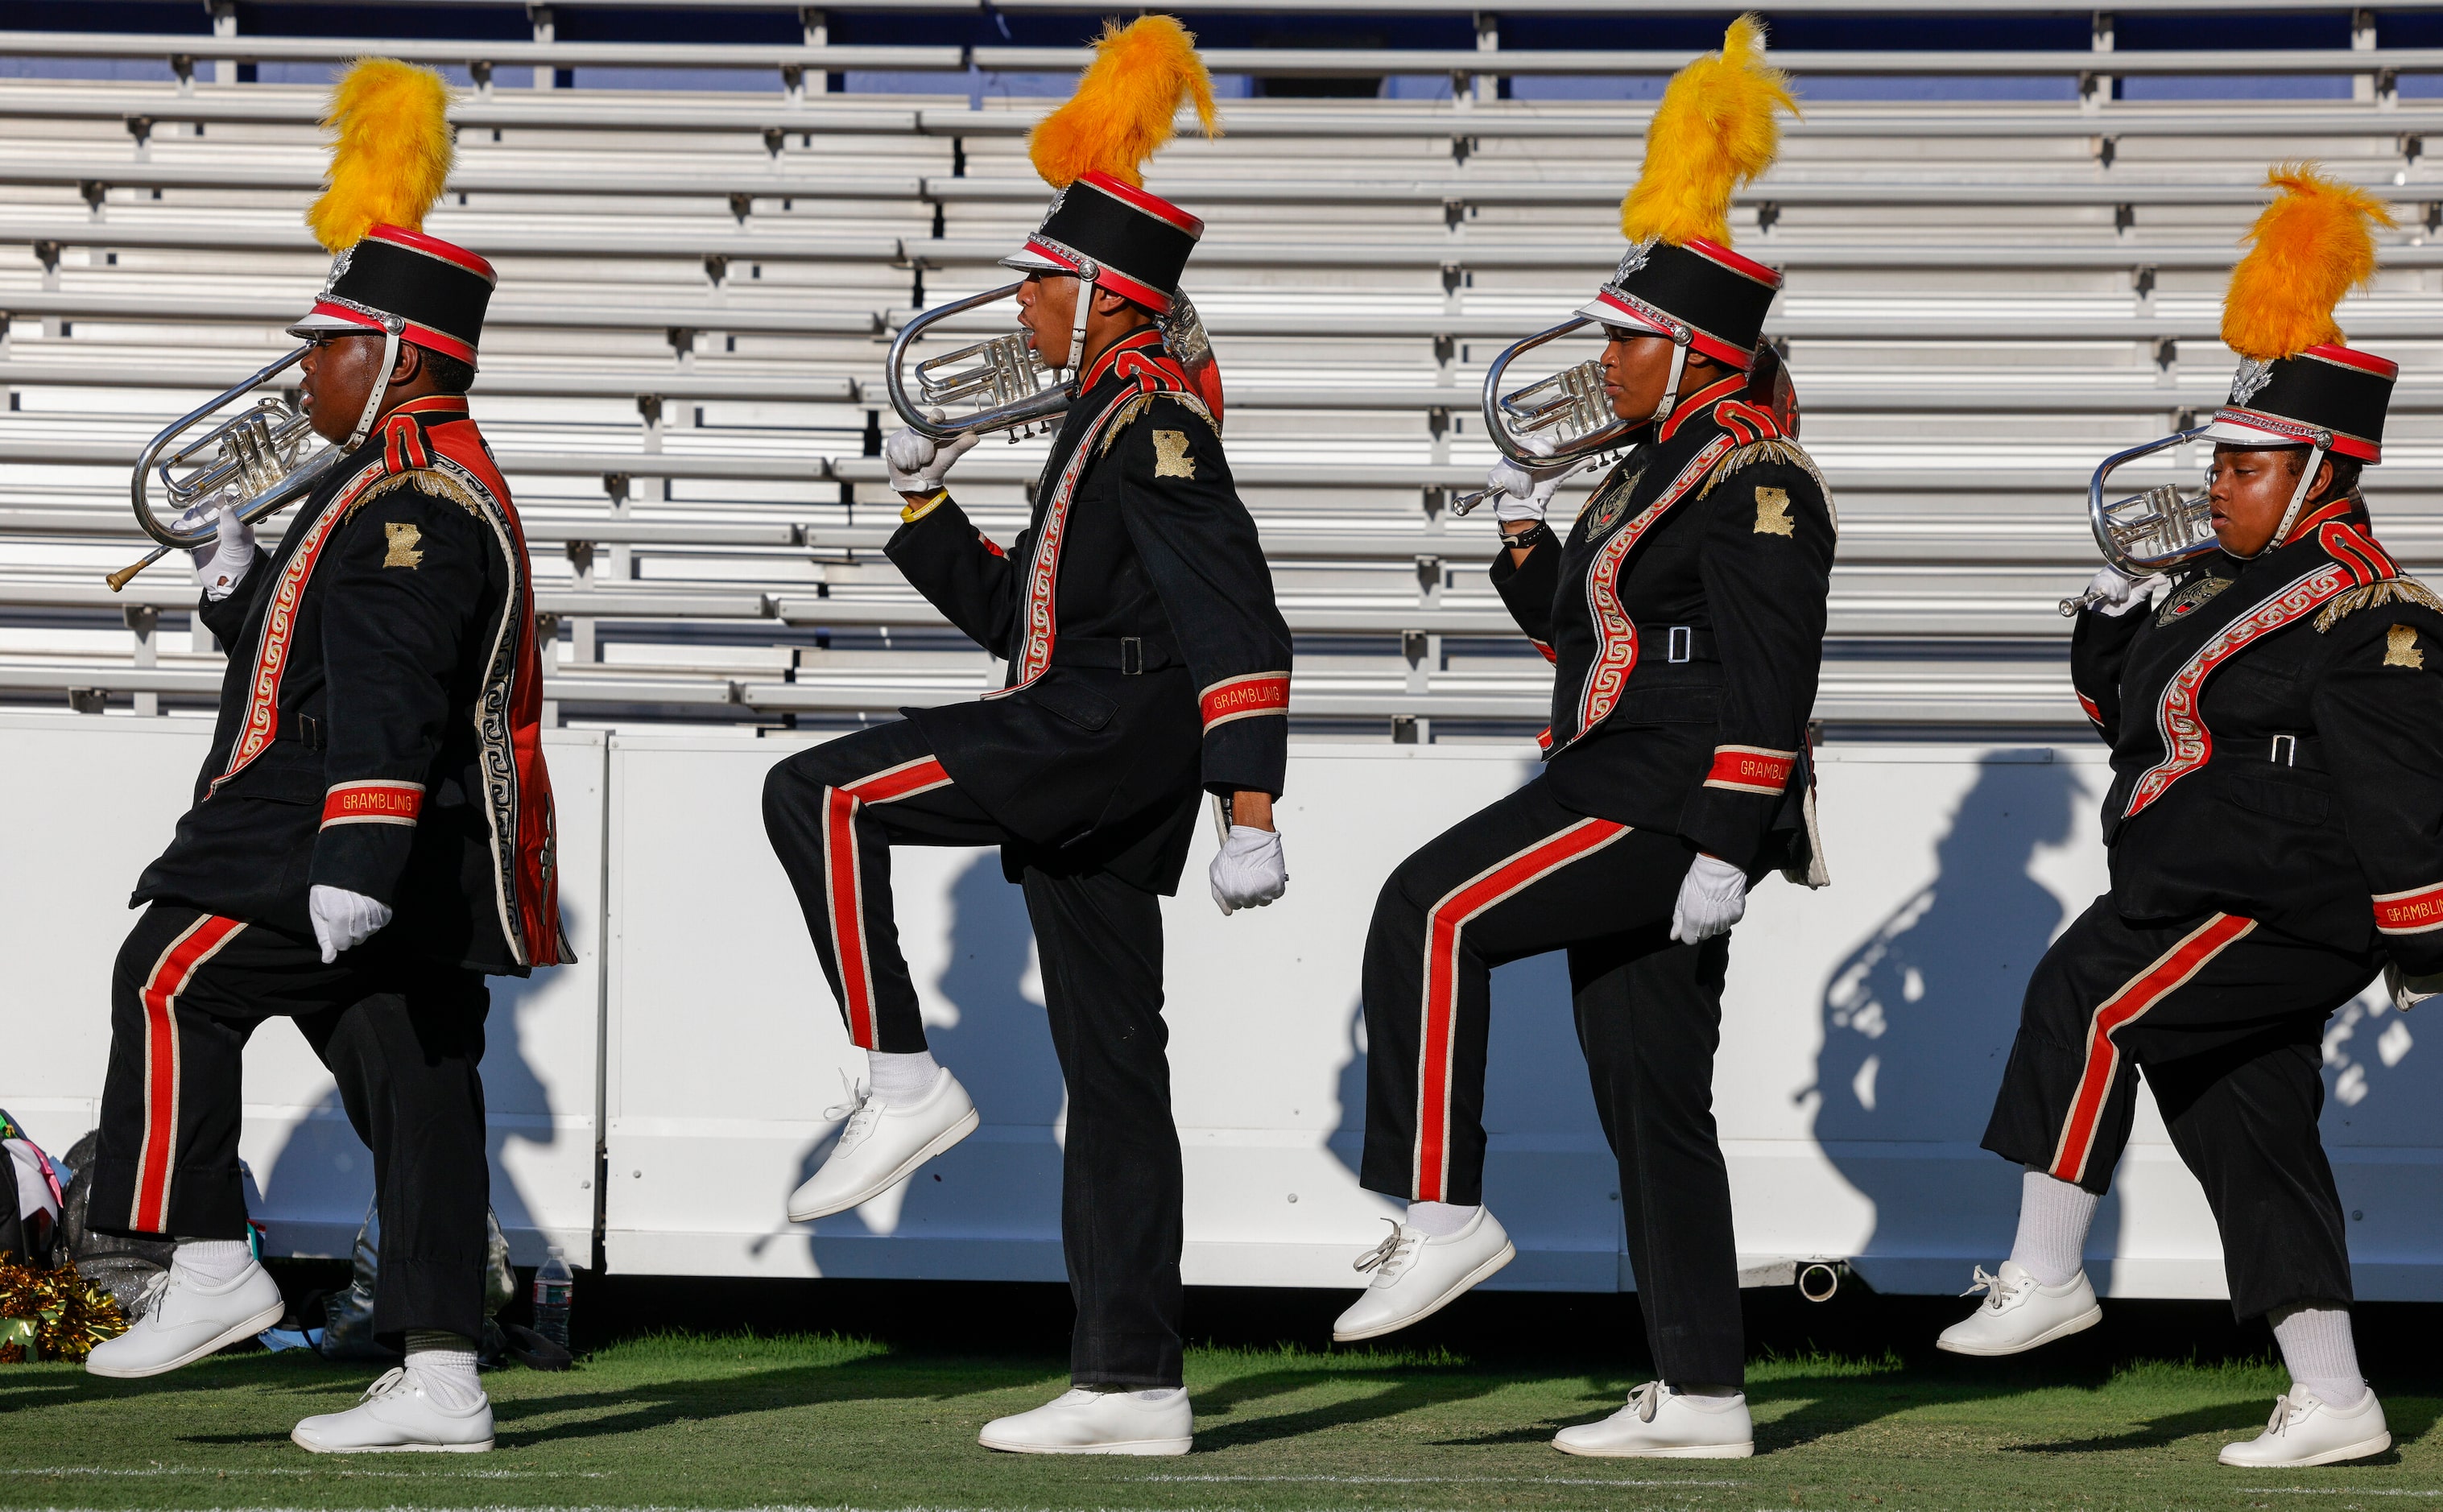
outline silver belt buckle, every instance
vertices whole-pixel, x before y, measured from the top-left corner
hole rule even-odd
[[[2296,746],[2297,736],[2289,734],[2281,734],[2271,738],[2268,758],[2273,764],[2287,767],[2295,767]]]
[[[1666,647],[1666,661],[1672,664],[1684,664],[1693,660],[1693,631],[1691,627],[1683,625],[1668,627]]]

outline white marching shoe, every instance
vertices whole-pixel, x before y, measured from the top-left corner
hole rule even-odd
[[[1997,1277],[1977,1266],[1968,1296],[1984,1290],[1986,1299],[1969,1318],[1942,1332],[1936,1346],[1945,1352],[1982,1357],[2007,1356],[2024,1352],[2089,1328],[2102,1320],[2102,1309],[2084,1269],[2065,1284],[2046,1287],[2015,1262],[2005,1261]]]
[[[1744,1458],[1754,1455],[1752,1417],[1743,1392],[1721,1397],[1688,1396],[1657,1380],[1635,1389],[1623,1409],[1599,1422],[1564,1429],[1552,1441],[1564,1453],[1591,1457]]]
[[[471,1407],[435,1401],[418,1371],[398,1366],[378,1378],[352,1410],[303,1419],[291,1432],[292,1441],[309,1451],[321,1453],[380,1452],[484,1452],[493,1448],[494,1430],[489,1398],[479,1391]]]
[[[107,1377],[135,1378],[158,1375],[185,1366],[229,1345],[250,1339],[278,1323],[286,1309],[277,1285],[260,1264],[250,1260],[240,1276],[217,1286],[207,1286],[174,1263],[171,1268],[152,1280],[144,1311],[126,1332],[93,1348],[84,1367],[89,1373]]]
[[[2277,1400],[2266,1430],[2255,1440],[2226,1444],[2217,1456],[2221,1465],[2247,1467],[2291,1467],[2318,1466],[2366,1458],[2385,1451],[2393,1445],[2386,1419],[2374,1393],[2369,1389],[2357,1405],[2345,1411],[2322,1400],[2305,1387],[2295,1384]]]
[[[928,1160],[956,1145],[980,1125],[980,1116],[964,1087],[946,1067],[939,1070],[932,1085],[917,1100],[894,1103],[867,1091],[848,1110],[833,1109],[828,1116],[848,1112],[847,1122],[824,1165],[791,1195],[786,1210],[790,1222],[806,1222],[848,1211],[890,1190]]]
[[[1503,1267],[1515,1257],[1515,1249],[1502,1226],[1481,1206],[1466,1227],[1451,1236],[1428,1236],[1413,1227],[1394,1223],[1392,1233],[1353,1264],[1355,1270],[1373,1273],[1366,1291],[1334,1323],[1333,1339],[1341,1343],[1374,1338],[1406,1327],[1436,1312]]]
[[[1045,1454],[1185,1455],[1191,1449],[1193,1414],[1185,1390],[1172,1390],[1151,1400],[1127,1390],[1100,1391],[1076,1387],[1040,1408],[991,1421],[980,1431],[979,1442],[987,1448],[1010,1452]]]

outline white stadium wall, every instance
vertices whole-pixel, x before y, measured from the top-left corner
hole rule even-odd
[[[497,1208],[522,1264],[556,1244],[581,1263],[591,1253],[599,1140],[603,1257],[612,1272],[1056,1280],[1062,1102],[1021,903],[989,851],[901,851],[895,859],[901,928],[938,1054],[966,1081],[985,1117],[983,1130],[898,1192],[811,1228],[781,1221],[782,1199],[824,1152],[853,1058],[759,818],[762,774],[799,742],[735,733],[561,733],[546,737],[559,804],[564,908],[579,964],[496,986],[487,1064]],[[1848,745],[1825,751],[1820,795],[1834,885],[1819,893],[1768,882],[1736,937],[1715,1092],[1745,1264],[1755,1281],[1788,1277],[1790,1261],[1845,1259],[1880,1290],[1952,1292],[2008,1248],[2017,1174],[1976,1148],[2030,968],[2103,880],[2094,811],[2105,773],[2099,750]],[[1208,831],[1166,916],[1174,1092],[1187,1158],[1186,1275],[1191,1284],[1343,1286],[1393,1205],[1356,1187],[1365,1065],[1355,985],[1368,914],[1383,877],[1414,845],[1527,775],[1533,762],[1502,748],[1295,745],[1282,814],[1293,883],[1283,904],[1222,920],[1202,889]],[[107,986],[134,874],[169,835],[204,749],[200,720],[23,716],[0,718],[0,760],[35,801],[11,814],[0,946],[14,986],[0,1102],[58,1154],[94,1124],[108,1039]],[[1610,1163],[1586,1086],[1557,956],[1497,973],[1490,1073],[1488,1199],[1519,1242],[1520,1257],[1493,1285],[1555,1290],[1631,1289]],[[2325,1135],[2341,1182],[2361,1298],[2443,1299],[2443,1056],[2415,1043],[2424,1030],[2370,994],[2337,1016],[2328,1034]],[[275,1022],[249,1047],[245,1151],[275,1252],[343,1254],[371,1193],[369,1161],[301,1038]],[[2091,1242],[2114,1295],[2214,1298],[2224,1285],[2207,1209],[2141,1095],[2139,1131]]]

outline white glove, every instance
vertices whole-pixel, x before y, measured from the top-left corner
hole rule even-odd
[[[2420,976],[2406,975],[2397,963],[2387,962],[2384,973],[2385,983],[2397,1008],[2405,1012],[2426,999],[2443,992],[2443,973]]]
[[[222,504],[217,511],[218,532],[214,539],[192,552],[196,575],[208,598],[213,601],[227,599],[249,568],[259,552],[254,528],[240,519],[234,504]],[[207,518],[198,506],[181,515],[175,524],[181,531],[198,528]]]
[[[1487,487],[1495,492],[1496,517],[1497,521],[1543,520],[1559,483],[1578,466],[1575,463],[1534,469],[1522,466],[1504,456],[1487,474]],[[1525,448],[1538,455],[1549,455],[1558,447],[1550,436],[1535,434],[1522,441]]]
[[[1748,880],[1739,868],[1701,851],[1695,858],[1681,884],[1675,903],[1670,938],[1693,945],[1728,931],[1743,918]]]
[[[323,964],[334,963],[338,955],[360,944],[393,920],[394,909],[365,895],[325,884],[313,884],[309,891],[309,913]]]
[[[2169,587],[2169,578],[2160,573],[2133,580],[2116,568],[2107,566],[2100,571],[2090,582],[2088,592],[2097,597],[2088,607],[2108,617],[2120,617],[2142,604],[2153,605]]]
[[[1225,918],[1240,908],[1261,907],[1281,897],[1288,882],[1280,833],[1233,823],[1208,871],[1212,896]]]
[[[884,454],[891,487],[902,494],[929,494],[942,487],[947,471],[959,457],[979,443],[980,435],[974,431],[964,432],[947,444],[938,444],[910,428],[903,428],[885,440]],[[944,420],[943,411],[935,410],[930,417],[938,424]]]

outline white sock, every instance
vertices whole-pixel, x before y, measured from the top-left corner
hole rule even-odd
[[[463,1336],[441,1330],[409,1330],[406,1339],[405,1366],[419,1375],[429,1395],[440,1405],[459,1412],[473,1408],[485,1395],[479,1380],[474,1341]]]
[[[1459,1233],[1473,1220],[1481,1208],[1477,1205],[1458,1205],[1431,1201],[1408,1203],[1404,1220],[1405,1225],[1430,1237],[1444,1237]]]
[[[254,1263],[250,1246],[244,1240],[179,1239],[174,1256],[174,1267],[185,1278],[208,1288],[218,1288],[237,1279]]]
[[[2367,1391],[2357,1357],[2349,1312],[2345,1307],[2303,1304],[2278,1309],[2271,1315],[2272,1329],[2292,1380],[2333,1407],[2346,1410],[2358,1405]]]
[[[869,1051],[869,1081],[872,1093],[888,1102],[900,1103],[917,1100],[931,1087],[941,1067],[928,1050],[911,1053],[894,1053]]]
[[[1166,1403],[1184,1397],[1185,1394],[1184,1388],[1141,1390],[1130,1394],[1137,1400],[1148,1403]]]
[[[2084,1244],[2100,1198],[2073,1183],[2062,1181],[2031,1166],[2024,1173],[2022,1202],[2016,1236],[2009,1258],[2028,1271],[2043,1286],[2056,1286],[2070,1281],[2082,1271]]]

